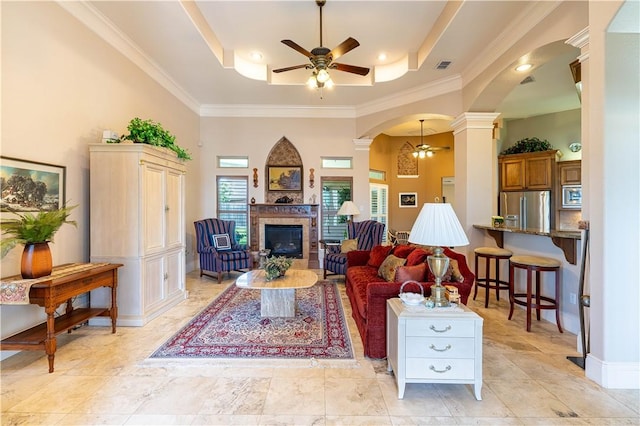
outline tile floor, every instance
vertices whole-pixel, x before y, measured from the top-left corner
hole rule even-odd
[[[605,390],[584,377],[584,371],[565,359],[567,355],[574,355],[576,336],[568,333],[559,334],[554,324],[534,322],[531,334],[524,332],[524,312],[518,311],[511,322],[507,320],[508,303],[504,298],[496,302],[493,295],[488,310],[481,299],[468,304],[484,318],[484,380],[481,401],[475,401],[471,385],[407,384],[404,400],[398,400],[394,378],[386,370],[386,361],[364,359],[359,336],[353,322],[342,282],[338,280],[357,358],[348,368],[309,366],[305,367],[219,366],[210,364],[168,365],[144,361],[152,352],[234,280],[228,279],[221,284],[192,272],[186,282],[191,297],[144,327],[120,327],[114,336],[103,327],[84,327],[71,334],[59,335],[54,374],[47,374],[47,358],[40,352],[23,352],[0,363],[2,425],[24,424],[33,425],[154,425],[169,424],[192,425],[394,425],[442,424],[457,425],[604,425],[640,424],[640,390]]]

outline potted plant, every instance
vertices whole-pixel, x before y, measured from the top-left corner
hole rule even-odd
[[[51,274],[52,269],[52,261],[50,249],[48,243],[53,241],[53,236],[63,224],[70,224],[77,226],[75,221],[68,220],[71,210],[78,206],[71,206],[53,210],[42,210],[35,214],[27,212],[23,214],[15,213],[19,218],[2,220],[0,226],[3,235],[0,246],[2,259],[13,248],[20,243],[25,245],[21,262],[21,273],[23,278],[37,278]]]
[[[552,150],[554,149],[550,143],[546,140],[541,140],[536,137],[531,138],[525,138],[518,141],[512,146],[502,151],[500,155],[518,154],[519,153],[536,152]]]
[[[127,128],[130,134],[124,135],[117,139],[112,139],[107,143],[120,143],[124,141],[130,141],[134,143],[143,143],[155,146],[167,148],[175,152],[180,159],[189,160],[191,159],[189,152],[179,146],[175,142],[175,136],[171,133],[163,128],[162,125],[151,120],[142,120],[137,117],[132,119]]]
[[[271,281],[275,279],[285,275],[286,271],[292,266],[293,260],[284,256],[274,256],[267,259],[264,266],[265,273],[265,277],[267,281]]]

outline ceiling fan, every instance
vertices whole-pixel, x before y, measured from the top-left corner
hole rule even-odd
[[[418,158],[432,157],[435,151],[445,150],[449,150],[449,147],[433,147],[429,145],[424,143],[423,138],[423,125],[424,119],[420,119],[421,126],[420,143],[415,147],[415,151],[412,153],[413,157]]]
[[[362,67],[334,62],[333,61],[352,50],[360,45],[358,41],[350,37],[332,50],[322,46],[323,43],[322,38],[323,31],[322,22],[322,8],[325,4],[327,0],[316,0],[316,4],[319,6],[320,20],[320,47],[313,48],[310,52],[291,40],[281,40],[281,42],[307,57],[311,63],[292,66],[273,70],[274,74],[303,68],[314,70],[310,80],[316,87],[321,88],[328,84],[332,84],[328,71],[330,69],[352,73],[364,76],[370,72],[369,68]]]

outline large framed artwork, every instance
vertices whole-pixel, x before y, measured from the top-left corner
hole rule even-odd
[[[399,193],[399,207],[402,208],[413,208],[417,207],[417,196],[418,196],[416,192],[406,193],[408,192],[401,192],[403,193]]]
[[[1,192],[0,211],[3,217],[10,217],[12,213],[29,212],[44,210],[53,210],[63,207],[65,203],[65,189],[66,167],[52,164],[37,162],[1,156],[0,161],[0,172]]]
[[[268,166],[268,191],[302,191],[302,166]]]

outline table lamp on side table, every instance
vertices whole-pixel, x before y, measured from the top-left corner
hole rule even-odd
[[[448,306],[449,302],[445,295],[445,287],[441,285],[442,279],[449,267],[449,258],[443,254],[443,246],[449,247],[469,245],[469,242],[453,209],[449,203],[425,203],[418,217],[411,230],[409,237],[409,242],[429,246],[435,246],[433,255],[427,257],[427,262],[435,278],[435,284],[431,289],[431,298],[437,307]]]
[[[359,209],[357,207],[353,201],[347,200],[348,201],[344,201],[337,213],[338,216],[343,215],[349,216],[348,222],[352,222],[353,220],[353,215],[359,215],[360,213]]]

